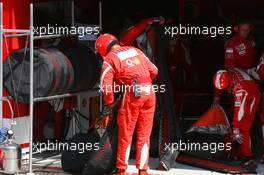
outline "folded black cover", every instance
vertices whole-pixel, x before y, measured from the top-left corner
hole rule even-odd
[[[100,141],[99,146],[99,150],[95,151],[90,154],[89,155],[86,163],[82,172],[83,175],[101,175],[105,174],[110,173],[115,169],[116,157],[117,152],[118,132],[118,128],[115,117],[112,118],[114,118],[106,129],[106,130]]]

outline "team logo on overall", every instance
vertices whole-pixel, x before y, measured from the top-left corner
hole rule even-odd
[[[134,57],[136,58],[128,59],[125,61],[129,68],[132,67],[133,67],[140,64],[141,62],[139,58],[138,57]]]
[[[241,44],[237,46],[236,45],[237,52],[238,50],[239,55],[242,55],[246,53],[246,49],[245,44]]]

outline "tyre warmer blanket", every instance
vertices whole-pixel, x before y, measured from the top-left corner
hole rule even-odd
[[[118,134],[118,127],[116,121],[116,114],[114,114],[111,122],[107,128],[100,141],[99,146],[99,150],[96,150],[91,153],[87,158],[87,162],[85,163],[84,168],[82,172],[83,175],[101,175],[110,173],[115,169],[116,157],[117,150]]]
[[[168,45],[169,38],[162,33],[164,28],[160,28],[156,28],[156,32],[157,48],[157,55],[154,56],[159,68],[159,74],[158,81],[159,85],[165,85],[166,89],[165,93],[158,93],[160,101],[160,109],[162,112],[160,119],[160,154],[159,159],[160,163],[165,164],[167,170],[169,170],[174,163],[178,155],[178,151],[171,151],[171,149],[166,149],[165,145],[176,143],[180,141],[182,137],[178,121],[176,121],[176,112],[172,106],[174,106],[173,91],[169,76],[169,72],[168,72],[166,59],[164,59],[166,56],[166,49]]]
[[[207,142],[213,141],[212,138],[219,138],[219,139],[223,137],[230,132],[230,124],[223,108],[219,105],[210,108],[196,121],[192,125],[186,133],[185,137],[192,138],[189,136],[193,135],[197,139],[190,139],[195,142],[199,140],[202,141],[206,141],[203,139],[207,139]],[[221,155],[221,152],[219,152],[214,155],[203,153],[196,153],[194,152],[182,151],[176,160],[177,162],[199,167],[202,168],[212,170],[219,172],[235,174],[248,173],[256,173],[256,165],[252,165],[243,167],[239,162],[217,158],[217,155]]]
[[[75,150],[67,149],[62,152],[61,161],[61,163],[63,171],[71,173],[80,173],[82,170],[89,154],[91,154],[91,151],[85,149],[83,150]],[[100,138],[96,131],[91,131],[93,132],[85,133],[79,133],[73,136],[67,143],[68,145],[72,146],[80,144],[88,145],[92,144],[93,145],[99,142]],[[77,149],[79,147],[78,145]]]
[[[228,119],[224,110],[219,104],[218,106],[210,108],[194,123],[192,125],[186,133],[197,132],[203,134],[213,134],[224,135],[228,133],[230,129],[230,125]]]

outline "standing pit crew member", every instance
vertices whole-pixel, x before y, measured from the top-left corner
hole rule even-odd
[[[249,165],[253,163],[252,157],[251,142],[250,131],[255,117],[259,102],[260,97],[260,93],[258,87],[253,79],[246,73],[240,69],[232,67],[230,67],[225,70],[221,70],[216,73],[214,77],[215,94],[214,105],[220,104],[220,97],[224,90],[234,97],[234,107],[232,127],[231,140],[234,143],[231,145],[237,145],[237,147],[232,146],[232,151],[229,153],[239,158],[240,158],[242,165]]]
[[[246,21],[241,21],[234,29],[236,33],[232,38],[227,41],[224,47],[225,49],[225,66],[231,66],[236,67],[245,71],[246,70],[256,67],[257,61],[255,45],[255,39],[251,34],[251,30],[253,29],[253,25],[250,22]]]
[[[107,34],[101,34],[96,42],[96,48],[104,60],[101,77],[101,89],[103,92],[104,102],[110,106],[114,103],[114,97],[113,90],[114,92],[113,82],[121,83],[126,87],[122,97],[117,117],[118,131],[118,140],[117,159],[116,166],[117,170],[116,174],[124,174],[127,168],[132,138],[135,127],[136,127],[137,140],[136,145],[136,166],[141,175],[147,174],[149,154],[149,150],[150,136],[152,128],[156,101],[155,93],[152,89],[152,80],[157,76],[158,70],[154,64],[138,49],[130,46],[120,46],[118,40],[113,35]],[[134,87],[132,91],[130,87]]]

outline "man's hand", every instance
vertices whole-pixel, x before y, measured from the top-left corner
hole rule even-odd
[[[233,131],[232,135],[231,136],[232,142],[238,142],[240,144],[244,143],[243,142],[243,136],[238,128],[234,128]]]
[[[159,23],[159,25],[163,25],[165,23],[165,19],[161,16],[157,17],[154,18],[155,23]]]
[[[110,105],[105,104],[103,107],[102,111],[101,112],[101,116],[107,116],[111,114],[114,107],[118,105],[119,105],[119,103],[121,99],[121,95],[119,95],[119,96],[115,102]]]
[[[252,69],[247,69],[246,71],[254,80],[259,81],[260,81],[260,78],[257,72],[256,68],[250,68]]]
[[[221,99],[220,97],[215,97],[211,106],[212,107],[216,107],[220,105]]]
[[[106,105],[104,105],[101,113],[101,116],[104,116],[102,117],[110,115],[112,112],[112,108],[110,106]]]

